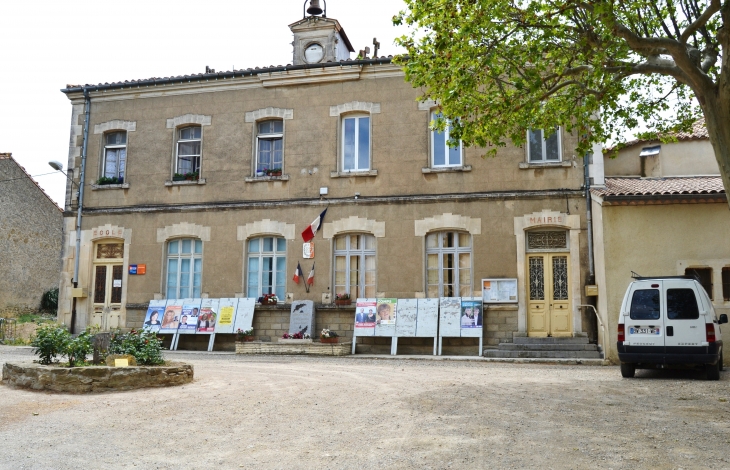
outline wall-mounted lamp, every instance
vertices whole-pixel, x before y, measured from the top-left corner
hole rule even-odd
[[[56,171],[58,171],[65,175],[68,180],[78,189],[79,185],[75,182],[71,178],[67,173],[63,171],[63,164],[57,161],[49,161],[48,164],[50,167]]]
[[[356,192],[354,196],[355,200],[357,200],[359,198],[360,194],[359,192]]]

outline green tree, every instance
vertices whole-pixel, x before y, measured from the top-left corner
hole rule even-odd
[[[395,59],[404,66],[407,79],[424,90],[423,99],[432,99],[440,105],[445,116],[455,118],[451,135],[467,144],[488,148],[491,154],[508,139],[519,145],[525,141],[527,128],[551,129],[561,125],[581,136],[578,152],[588,151],[593,142],[620,141],[621,135],[645,121],[651,131],[641,137],[688,129],[695,120],[703,115],[727,191],[730,185],[730,0],[539,1],[535,0],[404,0],[407,7],[392,19],[396,25],[407,24],[411,32],[395,41],[407,49],[407,54]],[[442,128],[446,123],[441,118],[435,125]]]

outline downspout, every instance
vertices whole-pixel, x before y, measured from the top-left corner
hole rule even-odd
[[[76,233],[76,243],[74,257],[74,269],[73,282],[74,288],[78,288],[79,274],[79,268],[81,244],[81,230],[84,190],[85,184],[85,166],[87,154],[88,134],[89,130],[90,108],[90,98],[87,87],[82,88],[85,101],[85,112],[84,129],[82,151],[80,167],[80,174],[78,198],[77,210]],[[76,312],[77,298],[73,297],[73,303],[70,330],[70,333],[75,334]]]
[[[589,165],[590,161],[593,157],[592,153],[586,153],[584,157],[584,185],[586,204],[587,237],[588,249],[589,278],[588,283],[593,285],[595,282],[594,253],[593,246],[592,219],[592,212],[590,188]]]

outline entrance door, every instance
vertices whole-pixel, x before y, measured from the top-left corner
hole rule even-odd
[[[123,265],[115,263],[113,264],[94,264],[94,279],[93,310],[90,326],[96,326],[105,331],[117,328],[119,328],[122,296],[122,281]]]
[[[572,336],[570,302],[569,269],[569,255],[565,253],[527,254],[528,286],[528,336],[535,337],[558,336]]]

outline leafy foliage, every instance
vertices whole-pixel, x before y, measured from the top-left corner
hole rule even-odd
[[[47,312],[56,312],[58,307],[58,301],[59,289],[55,288],[47,291],[42,295],[41,302],[41,310]]]
[[[123,184],[123,179],[122,177],[116,178],[118,177],[108,177],[104,176],[100,178],[99,178],[96,183],[98,185],[119,184]]]
[[[91,341],[92,336],[86,331],[81,333],[76,337],[74,338],[69,335],[69,337],[65,343],[64,352],[68,360],[69,367],[75,367],[73,366],[84,364],[88,355],[92,353],[93,349]]]
[[[31,343],[34,348],[33,353],[39,356],[41,364],[47,365],[56,362],[56,358],[64,354],[65,352],[66,343],[70,340],[71,336],[67,330],[57,324],[49,324],[41,325],[36,332],[36,334]]]
[[[133,330],[128,333],[123,333],[117,332],[112,334],[109,349],[109,354],[128,354],[134,356],[139,365],[156,365],[163,364],[162,350],[161,341],[154,332],[143,330]]]
[[[720,164],[726,186],[730,169],[730,152],[715,143],[714,134],[730,138],[730,122],[725,118],[730,101],[730,23],[730,2],[718,0],[648,0],[595,2],[527,0],[405,0],[407,8],[394,17],[394,24],[411,26],[411,32],[395,41],[409,52],[396,59],[413,85],[424,89],[423,100],[434,100],[445,115],[432,124],[441,130],[452,117],[451,143],[461,139],[467,144],[484,147],[490,156],[509,139],[518,145],[525,143],[527,128],[553,129],[560,124],[580,137],[578,153],[588,152],[594,142],[620,141],[625,129],[634,129],[643,121],[655,132],[690,129],[691,124],[704,113],[718,161],[724,159],[727,165]]]

